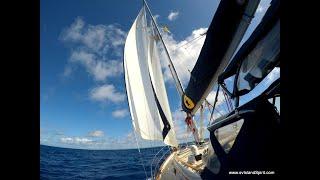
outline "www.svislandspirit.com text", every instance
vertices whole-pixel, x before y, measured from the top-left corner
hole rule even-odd
[[[275,171],[229,171],[229,175],[271,175],[275,174]]]

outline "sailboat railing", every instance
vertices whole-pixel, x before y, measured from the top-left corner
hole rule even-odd
[[[163,146],[154,156],[150,165],[151,172],[150,176],[151,174],[151,178],[153,176],[153,172],[152,168],[154,161],[156,157],[166,146]]]
[[[152,172],[152,167],[154,160],[154,158],[151,165],[151,178],[154,179],[155,179],[156,174],[159,170],[160,166],[159,168],[160,163],[166,156],[167,155],[171,152],[169,147],[168,150],[163,153],[163,155],[157,160],[155,164],[156,164],[156,165],[153,171]],[[164,151],[164,148],[162,148],[157,154],[161,151]]]

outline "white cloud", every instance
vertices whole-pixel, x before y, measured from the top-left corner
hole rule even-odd
[[[189,80],[190,76],[190,72],[193,68],[195,64],[200,52],[205,39],[205,35],[202,37],[188,44],[186,43],[196,38],[200,37],[200,35],[206,32],[207,28],[200,28],[193,31],[192,31],[191,35],[187,37],[183,40],[179,42],[176,41],[173,37],[173,36],[166,33],[163,34],[163,38],[168,49],[175,68],[180,79],[183,85],[187,85],[186,84]],[[165,69],[164,72],[164,77],[165,81],[173,82],[172,76],[170,70],[167,65],[168,63],[164,64],[166,65],[163,64]],[[160,54],[161,58],[167,60],[167,57],[163,49],[160,52]]]
[[[103,137],[104,136],[104,132],[100,130],[95,130],[97,131],[93,131],[89,133],[89,136],[94,137]]]
[[[79,63],[85,68],[87,72],[93,75],[94,80],[99,81],[105,81],[107,77],[114,76],[118,75],[122,73],[122,61],[120,60],[122,57],[122,47],[125,41],[126,33],[115,25],[114,24],[108,25],[94,25],[86,24],[82,19],[78,17],[70,26],[63,30],[61,34],[60,39],[64,42],[72,45],[71,52],[70,61],[74,63]],[[71,70],[66,68],[64,74],[69,75]]]
[[[75,143],[78,144],[90,144],[93,140],[86,138],[81,138],[78,137],[74,138]]]
[[[212,105],[214,104],[215,97],[216,95],[216,91],[211,91],[207,97],[208,98],[206,98],[208,102]],[[220,88],[218,96],[218,100],[216,104],[216,106],[217,106],[223,103],[224,101],[224,96],[222,91],[221,90]]]
[[[179,12],[177,11],[171,11],[169,15],[168,14],[168,19],[171,21],[176,20],[178,18]]]
[[[60,141],[63,143],[68,144],[75,144],[80,145],[78,144],[85,145],[90,144],[94,141],[92,140],[87,138],[73,137],[63,137],[59,139],[61,140]]]
[[[82,40],[85,45],[90,48],[97,51],[101,49],[103,46],[105,42],[106,38],[105,34],[106,28],[106,27],[102,25],[98,25],[96,26],[89,26],[87,30],[86,34],[83,35]]]
[[[174,121],[184,120],[186,117],[186,113],[183,111],[179,109],[175,110],[172,114],[172,118],[173,116]]]
[[[97,51],[101,49],[104,45],[106,40],[106,33],[107,27],[103,25],[99,25],[95,26],[89,25],[85,29],[85,24],[83,20],[79,18],[75,20],[75,21],[69,28],[64,31],[62,38],[62,40],[67,41],[69,41],[75,43],[80,43],[85,46],[91,49],[92,50]]]
[[[126,35],[127,34],[115,25],[111,24],[112,25],[104,25],[100,24],[98,25],[94,25],[86,24],[79,16],[70,26],[63,31],[61,35],[61,39],[66,42],[78,43],[78,44],[96,52],[105,48],[116,48],[124,44]]]
[[[213,120],[218,118],[222,116],[220,115],[224,115],[228,112],[229,112],[227,104],[223,93],[221,88],[220,88],[218,96],[218,100],[215,107],[215,110],[212,116]],[[215,91],[211,91],[207,97],[208,98],[206,98],[211,105],[215,105],[214,104],[215,97],[217,92]],[[210,119],[211,113],[212,112],[208,113],[208,119]],[[233,102],[232,99],[231,102]],[[232,106],[231,108],[233,108]],[[212,110],[211,108],[210,110]]]
[[[102,137],[98,138],[94,137],[92,138],[96,138],[94,140],[86,137],[66,137],[58,138],[57,140],[58,146],[60,146],[70,148],[91,149],[124,149],[137,148],[137,144],[138,142],[140,148],[150,147],[155,146],[160,146],[165,144],[161,141],[155,141],[145,140],[138,136],[138,135],[135,137],[134,133],[135,132],[131,131],[127,133],[117,137]],[[43,138],[40,141],[45,143],[46,145],[48,141]]]
[[[118,109],[120,110],[116,110],[112,112],[112,116],[116,118],[122,118],[128,115],[128,110],[126,109]]]
[[[81,32],[85,24],[85,22],[79,17],[75,19],[74,23],[72,23],[70,27],[64,30],[64,31],[61,37],[62,39],[63,40],[78,41],[83,38]]]
[[[117,103],[121,102],[125,100],[125,96],[123,93],[117,92],[114,86],[106,84],[92,89],[91,89],[89,94],[91,99],[95,101],[105,102],[106,101],[110,101],[116,103]]]
[[[104,61],[98,58],[96,54],[87,52],[83,50],[79,50],[81,51],[73,51],[71,55],[70,60],[72,62],[79,63],[85,67],[88,73],[89,73],[94,76],[94,80],[99,81],[103,81],[108,77],[116,76],[122,73],[122,62],[116,61],[114,60]]]
[[[64,137],[60,138],[61,142],[66,143],[72,143],[73,142],[73,138],[67,137]]]

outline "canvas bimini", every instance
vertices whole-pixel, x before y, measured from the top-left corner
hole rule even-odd
[[[145,140],[156,141],[160,140],[170,147],[170,153],[162,164],[151,170],[150,176],[145,178],[158,179],[210,179],[214,177],[228,177],[232,171],[248,170],[274,170],[278,168],[279,160],[280,118],[280,114],[275,107],[276,98],[280,97],[280,80],[276,80],[267,87],[260,94],[244,104],[239,103],[241,98],[252,91],[275,68],[280,68],[280,17],[279,0],[272,0],[271,4],[260,23],[251,35],[243,44],[240,49],[236,51],[255,13],[260,2],[259,0],[221,0],[207,31],[204,43],[196,63],[190,75],[190,79],[185,90],[182,86],[168,50],[161,33],[148,5],[145,1],[127,36],[124,49],[124,68],[126,89],[134,133]],[[181,107],[185,114],[185,122],[187,127],[194,136],[194,145],[181,146],[177,139],[161,67],[159,53],[159,45],[163,48],[168,60],[168,66],[181,99]],[[210,134],[210,140],[205,140],[203,136],[203,129],[204,109],[210,110],[210,117],[207,129]],[[224,113],[219,113],[218,108],[219,101],[222,95],[229,110]],[[215,87],[216,94],[214,102],[208,102],[207,97]],[[198,111],[200,115],[200,130],[197,126],[194,117]],[[226,85],[227,78],[233,81],[231,90]],[[221,116],[215,116],[218,112]],[[175,119],[176,122],[182,119]]]

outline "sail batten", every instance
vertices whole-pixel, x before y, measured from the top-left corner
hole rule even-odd
[[[174,146],[178,146],[173,127],[172,117],[168,101],[163,79],[159,58],[155,41],[150,33],[150,28],[152,31],[152,28],[148,27],[146,17],[145,8],[143,7],[133,24],[128,34],[125,45],[124,52],[124,63],[126,87],[131,117],[134,129],[143,139],[150,140],[163,140],[167,145]]]

